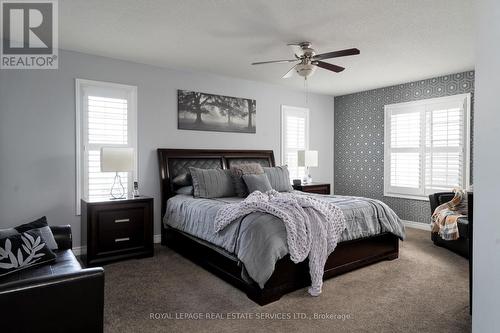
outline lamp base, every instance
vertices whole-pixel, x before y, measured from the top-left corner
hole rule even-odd
[[[311,175],[309,171],[309,167],[306,167],[305,173],[302,180],[303,184],[308,184],[312,183],[312,179]]]
[[[116,174],[114,178],[114,180],[110,193],[112,199],[124,199],[126,194],[125,189],[121,181],[121,177],[119,175],[117,171]]]
[[[309,184],[313,182],[311,175],[305,175],[302,180],[302,183],[305,184]]]

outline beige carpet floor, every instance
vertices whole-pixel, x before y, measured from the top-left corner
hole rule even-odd
[[[292,332],[471,332],[468,299],[468,261],[444,249],[434,246],[429,238],[428,232],[412,229],[407,229],[408,239],[400,244],[400,259],[378,263],[325,281],[322,296],[315,298],[311,297],[302,289],[287,295],[277,302],[261,307],[249,300],[245,294],[169,249],[157,246],[154,257],[120,262],[105,266],[106,277],[105,298],[105,332]],[[209,315],[215,318],[206,319]]]

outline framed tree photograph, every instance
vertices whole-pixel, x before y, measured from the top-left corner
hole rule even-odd
[[[252,99],[232,97],[184,90],[178,90],[178,129],[189,130],[229,132],[248,133],[256,133],[256,101]]]

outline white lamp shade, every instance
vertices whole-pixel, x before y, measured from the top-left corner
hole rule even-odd
[[[298,166],[301,167],[317,167],[318,165],[318,151],[308,150],[299,150],[298,153]]]
[[[134,168],[134,152],[133,148],[107,148],[101,148],[101,172],[123,172],[132,171]]]

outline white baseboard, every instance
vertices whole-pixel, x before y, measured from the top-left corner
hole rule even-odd
[[[405,226],[406,227],[423,230],[428,231],[432,230],[430,224],[423,223],[419,222],[404,220],[402,220],[402,221]]]
[[[82,246],[78,247],[73,247],[72,250],[75,255],[76,256],[83,255],[81,254],[86,254],[87,248],[86,246]]]
[[[160,243],[161,241],[161,234],[156,234],[158,235],[154,235],[154,240],[153,238],[154,243]]]
[[[78,247],[73,247],[72,249],[73,253],[77,256],[84,254],[86,254],[87,247],[85,246],[80,246]],[[161,241],[161,234],[157,234],[156,236],[155,234],[153,239],[154,243],[160,243]]]

